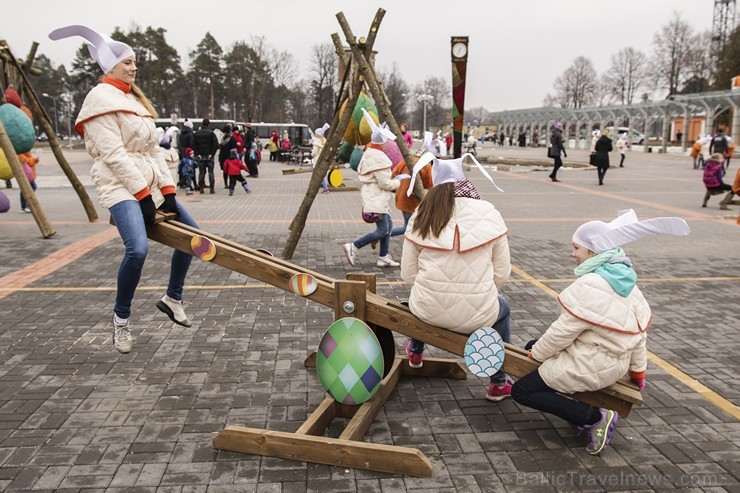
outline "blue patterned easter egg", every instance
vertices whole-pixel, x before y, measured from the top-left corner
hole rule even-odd
[[[497,331],[489,327],[485,327],[477,330],[470,336],[466,344],[464,352],[465,361],[468,368],[473,374],[479,377],[488,377],[492,376],[501,369],[504,361],[505,353],[504,343]]]
[[[316,367],[320,382],[327,393],[340,403],[354,405],[363,403],[372,397],[380,386],[384,369],[384,361],[381,347],[375,334],[365,323],[355,318],[342,318],[333,323],[323,336],[317,351]]]

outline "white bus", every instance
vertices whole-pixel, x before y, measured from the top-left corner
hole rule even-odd
[[[266,123],[262,122],[256,123],[236,122],[237,126],[250,127],[264,144],[269,137],[272,131],[275,130],[281,139],[284,131],[287,131],[290,141],[293,145],[304,146],[310,146],[313,135],[307,124],[285,123]]]

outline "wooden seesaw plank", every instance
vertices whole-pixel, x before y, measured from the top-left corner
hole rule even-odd
[[[293,275],[306,272],[316,278],[318,286],[317,291],[305,297],[336,310],[335,279],[316,273],[290,262],[266,255],[238,244],[174,221],[168,221],[146,228],[150,239],[192,254],[190,243],[192,236],[204,236],[214,243],[218,253],[211,262],[288,291],[289,282]],[[400,334],[420,340],[460,356],[464,354],[467,336],[427,324],[411,314],[407,307],[373,293],[367,293],[366,321]],[[627,381],[621,381],[607,388],[598,391],[573,394],[574,398],[598,407],[604,407],[618,411],[622,417],[627,417],[633,404],[642,405],[642,397],[636,386]],[[516,377],[526,376],[537,368],[539,363],[526,357],[527,352],[520,348],[507,344],[504,371]]]

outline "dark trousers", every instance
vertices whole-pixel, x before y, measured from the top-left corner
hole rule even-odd
[[[556,392],[546,384],[540,375],[538,369],[517,381],[513,386],[511,396],[518,404],[552,414],[578,426],[592,425],[600,419],[599,409]]]
[[[603,167],[597,167],[597,176],[598,174],[599,185],[603,185],[603,181],[608,169],[609,168]]]
[[[233,192],[237,181],[241,183],[243,188],[244,187],[246,186],[246,181],[241,175],[228,175],[229,180],[228,185],[228,187],[231,195]]]
[[[247,159],[246,163],[250,176],[254,177],[258,177],[259,173],[258,168],[258,161],[254,160]]]
[[[206,172],[208,172],[209,180],[209,186],[212,190],[215,184],[214,167],[214,161],[209,159],[203,159],[199,158],[198,165],[199,174],[198,181],[198,185],[201,190],[205,190],[205,180]]]
[[[623,165],[625,158],[625,154],[621,154],[620,167],[623,167]]]
[[[562,160],[560,156],[558,156],[553,158],[554,160],[554,167],[552,173],[549,175],[551,179],[556,179],[557,177],[557,172],[562,165]]]

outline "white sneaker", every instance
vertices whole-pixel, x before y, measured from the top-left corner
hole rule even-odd
[[[352,242],[348,243],[343,244],[343,249],[348,260],[350,264],[350,265],[354,266],[355,264],[355,258],[357,249]]]
[[[22,209],[22,212],[27,213],[32,213],[31,209],[27,207]]]
[[[175,300],[166,295],[155,305],[158,309],[166,314],[176,324],[186,327],[191,327],[192,323],[185,314],[182,301]]]
[[[125,323],[121,324],[116,323],[114,315],[113,322],[113,342],[116,349],[122,354],[129,353],[132,349],[133,341],[127,319]]]
[[[400,265],[399,263],[394,261],[389,253],[386,256],[382,257],[379,256],[376,265],[381,268],[392,267],[399,267]]]

